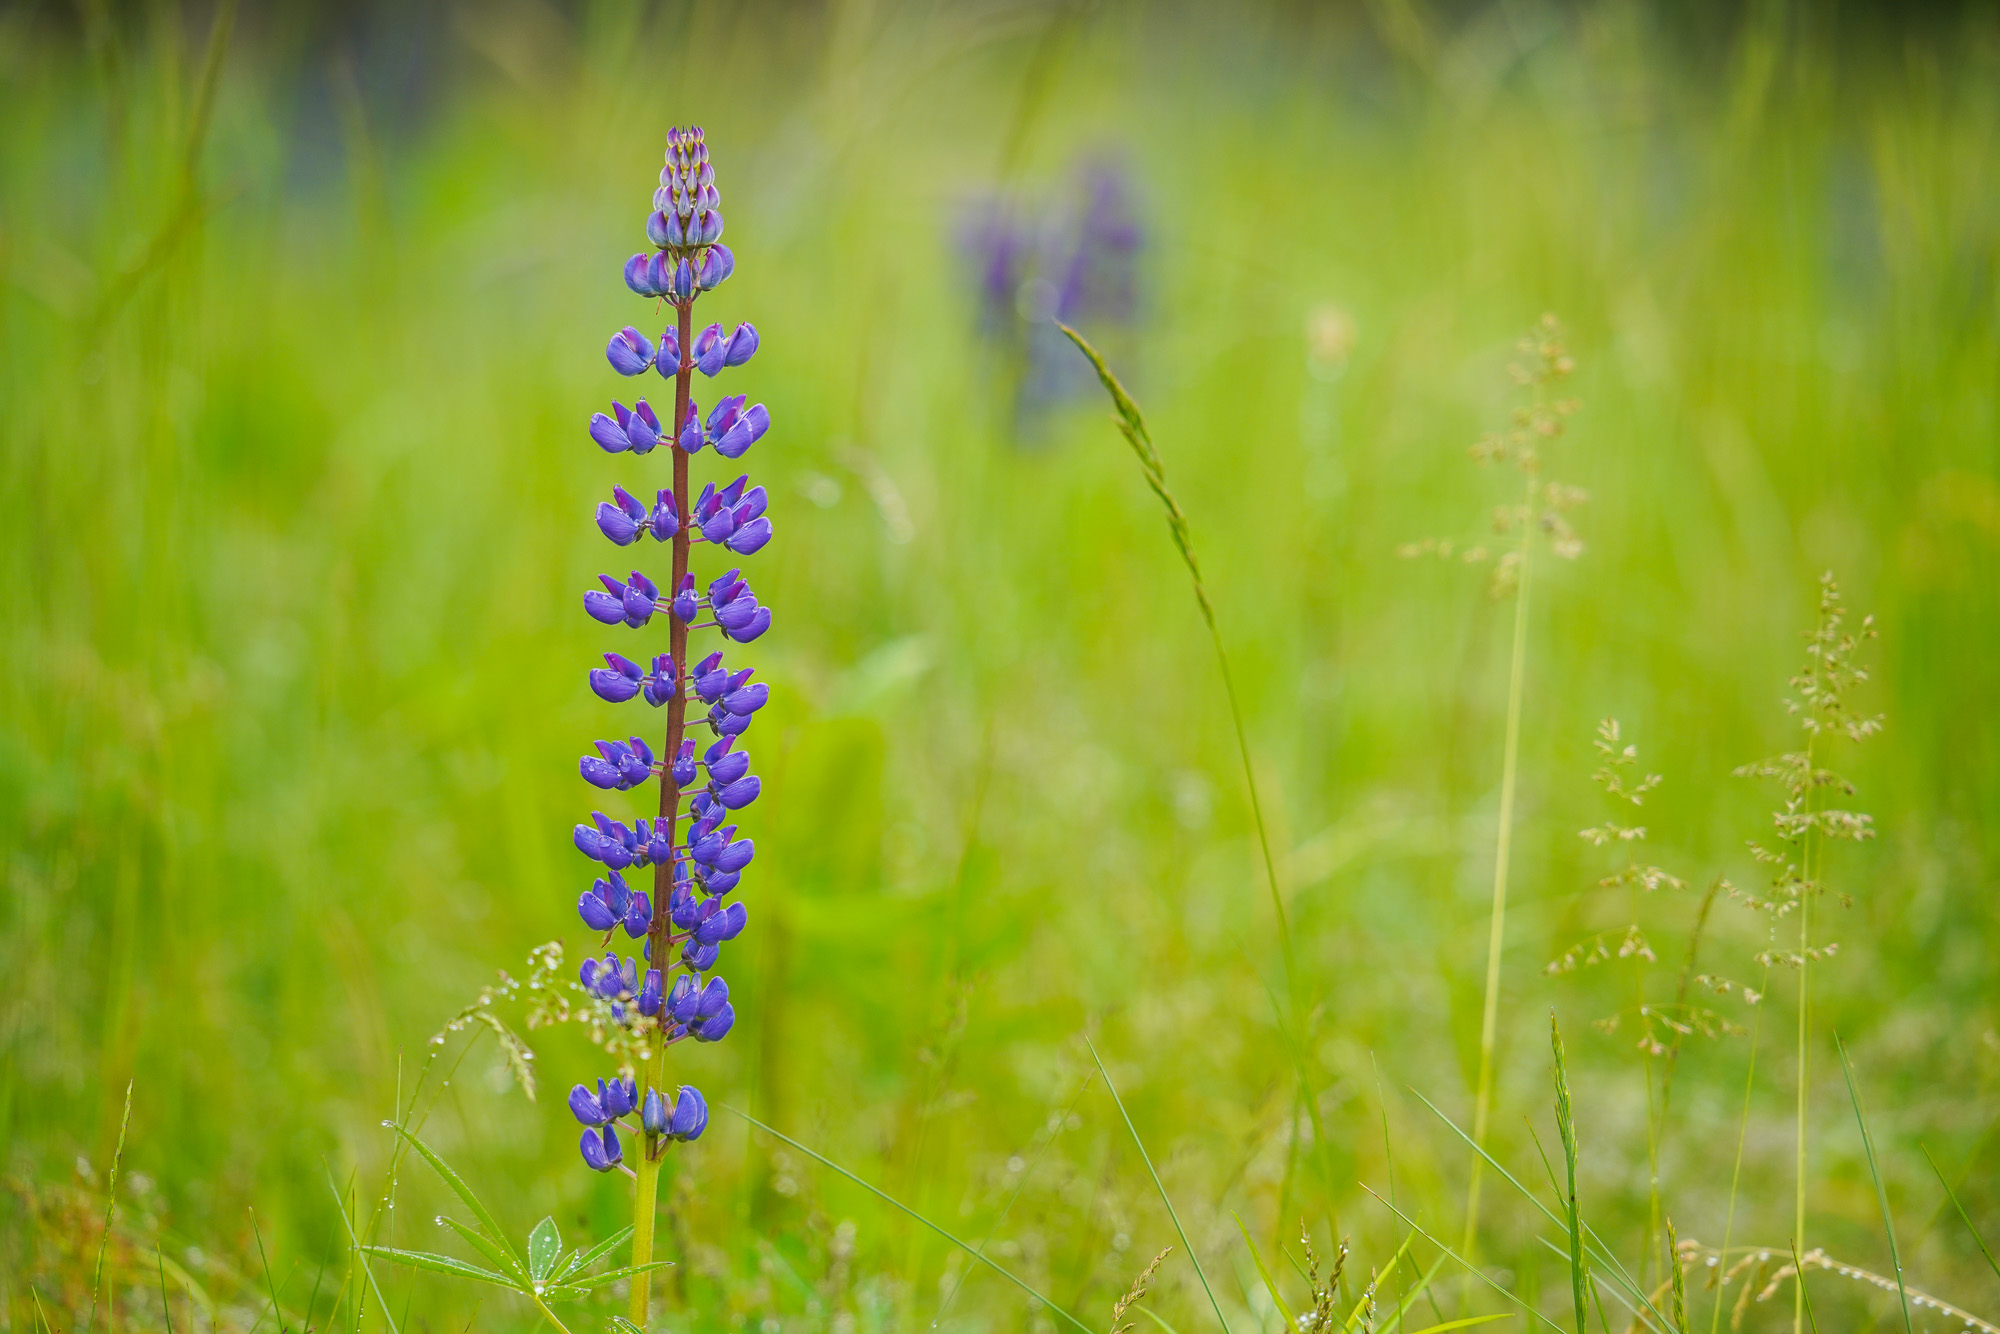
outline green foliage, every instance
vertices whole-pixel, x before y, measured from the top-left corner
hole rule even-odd
[[[493,1274],[477,1215],[427,1170],[382,1191],[421,1054],[450,1082],[420,1133],[487,1203],[509,1251],[546,1215],[571,1239],[616,1232],[630,1183],[581,1171],[560,1092],[606,1073],[574,1025],[534,1027],[494,975],[559,934],[588,876],[566,833],[591,807],[573,759],[618,722],[581,679],[610,639],[575,604],[594,575],[651,559],[608,549],[587,520],[610,486],[656,475],[587,442],[586,412],[626,394],[599,351],[619,324],[660,322],[618,284],[670,119],[708,123],[740,265],[713,317],[757,321],[764,348],[724,386],[769,403],[775,427],[746,461],[783,533],[752,571],[780,620],[746,660],[781,685],[751,740],[770,812],[746,886],[754,931],[724,968],[743,1018],[727,1044],[674,1048],[671,1074],[784,1130],[972,1246],[970,1253],[789,1144],[724,1116],[661,1177],[662,1325],[675,1331],[924,1329],[956,1284],[943,1334],[1067,1326],[1032,1290],[1095,1326],[1162,1245],[1177,1248],[1129,1318],[1197,1334],[1217,1317],[1111,1100],[1073,1097],[1099,1049],[1230,1327],[1278,1323],[1234,1214],[1297,1315],[1296,1226],[1354,1249],[1339,1319],[1412,1229],[1356,1187],[1365,1181],[1508,1291],[1503,1297],[1421,1235],[1378,1280],[1381,1316],[1416,1327],[1528,1308],[1572,1327],[1568,1221],[1538,1177],[1533,1204],[1491,1167],[1477,1254],[1458,1248],[1471,1149],[1402,1088],[1469,1124],[1479,1076],[1513,611],[1461,562],[1397,560],[1424,533],[1509,549],[1523,477],[1467,465],[1466,450],[1508,420],[1514,339],[1547,309],[1561,314],[1583,410],[1557,471],[1588,496],[1584,559],[1535,558],[1485,1152],[1521,1180],[1549,1135],[1545,1011],[1561,1005],[1575,1113],[1591,1127],[1578,1238],[1611,1323],[1672,1327],[1642,1128],[1659,1123],[1658,1190],[1689,1251],[1686,1301],[1753,1334],[1785,1325],[1793,1182],[1795,988],[1760,985],[1755,956],[1799,953],[1798,935],[1718,892],[1691,976],[1740,977],[1770,994],[1671,1058],[1672,1102],[1649,1117],[1636,1013],[1677,993],[1623,965],[1537,975],[1576,940],[1632,922],[1677,970],[1699,896],[1607,887],[1591,728],[1617,716],[1663,783],[1646,794],[1643,864],[1773,901],[1814,880],[1811,1038],[1808,1281],[1831,1331],[1898,1321],[1880,1209],[1826,1036],[1848,1039],[1917,1322],[1924,1291],[1992,1320],[2000,1283],[1972,1238],[2000,1236],[1993,897],[2000,830],[2000,495],[1992,370],[2000,361],[2000,27],[1976,5],[1921,18],[1757,5],[1720,17],[1649,5],[914,5],[477,7],[392,27],[199,4],[12,6],[0,26],[0,1146],[0,1327],[86,1329],[101,1249],[98,1331],[352,1327],[487,1332],[546,1323],[527,1302],[350,1249],[442,1252]],[[1144,416],[1143,476],[1078,353],[1057,344],[1089,391],[1017,442],[956,243],[959,201],[990,188],[1032,200],[1100,150],[1122,155],[1144,202],[1143,321],[1129,333],[1078,325]],[[1881,631],[1852,708],[1888,722],[1798,814],[1865,809],[1877,838],[1835,842],[1823,876],[1768,817],[1811,772],[1733,784],[1733,765],[1804,750],[1778,704],[1826,569]],[[1151,482],[1168,479],[1234,672],[1240,739]],[[489,985],[496,999],[428,1050],[431,1034]],[[1247,750],[1269,839],[1266,864],[1242,774]],[[1954,1207],[1915,1152],[1921,1140],[1951,1172]],[[108,1172],[136,1078],[110,1227]],[[604,1329],[604,1290],[560,1312]]]

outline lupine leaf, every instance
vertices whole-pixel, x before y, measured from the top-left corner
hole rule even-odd
[[[575,1262],[573,1268],[580,1269],[589,1267],[599,1261],[629,1240],[635,1230],[632,1226],[627,1225],[583,1253]]]
[[[507,1267],[512,1269],[518,1277],[525,1278],[526,1266],[505,1240],[505,1234],[497,1221],[454,1170],[438,1155],[401,1124],[386,1123],[409,1143],[471,1211],[485,1233],[505,1251],[511,1263]]]
[[[499,1270],[510,1275],[510,1281],[514,1286],[526,1288],[527,1280],[512,1263],[509,1252],[475,1229],[467,1226],[447,1216],[440,1216],[439,1223],[450,1228]]]
[[[563,1288],[586,1292],[619,1280],[673,1266],[675,1262],[662,1260],[605,1271],[598,1274],[575,1277],[565,1280]]]
[[[532,1228],[528,1239],[527,1252],[529,1276],[537,1284],[548,1279],[561,1255],[561,1242],[559,1230],[551,1216],[546,1216]]]
[[[364,1252],[411,1267],[487,1283],[518,1290],[518,1285],[511,1278],[454,1258],[435,1254],[373,1245],[361,1247]]]

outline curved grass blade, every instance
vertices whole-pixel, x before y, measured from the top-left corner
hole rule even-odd
[[[1261,1258],[1245,1223],[1233,1210],[1231,1216],[1237,1223],[1255,1267],[1275,1307],[1288,1329],[1298,1329],[1298,1322],[1281,1295],[1276,1280]]]
[[[1442,1334],[1446,1331],[1474,1326],[1512,1317],[1510,1312],[1498,1312],[1479,1316],[1460,1318],[1433,1325],[1417,1331],[1411,1334]]]
[[[1132,1308],[1146,1315],[1167,1334],[1178,1334],[1177,1330],[1160,1316],[1148,1307],[1140,1306]]]
[[[1538,1310],[1496,1282],[1483,1271],[1463,1258],[1448,1245],[1432,1235],[1379,1194],[1364,1184],[1362,1188],[1393,1213],[1407,1226],[1433,1244],[1443,1253],[1495,1291],[1549,1328],[1564,1334],[1563,1327],[1550,1320]]]
[[[442,1255],[372,1245],[360,1248],[365,1252],[410,1267],[491,1284],[518,1291],[519,1287],[512,1279],[464,1261]]]
[[[724,1108],[763,1132],[769,1134],[842,1176],[930,1229],[1008,1281],[1085,1334],[1097,1334],[1091,1328],[1047,1297],[967,1243],[907,1205],[807,1146],[738,1109],[724,1104]]]
[[[1614,1280],[1614,1287],[1622,1290],[1622,1298],[1637,1314],[1642,1310],[1650,1316],[1653,1327],[1659,1331],[1671,1328],[1666,1318],[1588,1223],[1583,1223],[1581,1228],[1587,1252],[1606,1276]],[[1505,1181],[1530,1202],[1554,1225],[1565,1226],[1564,1219],[1546,1206],[1488,1152],[1420,1092],[1411,1087],[1411,1092]]]
[[[1167,1209],[1224,1333],[1228,1334],[1229,1327],[1202,1267],[1169,1196],[1117,1091],[1094,1046],[1086,1036],[1086,1044],[1132,1138]]]
[[[1880,1175],[1873,1140],[1865,1120],[1852,1067],[1843,1043],[1836,1032],[1835,1040],[1864,1146],[1887,1237],[1906,1334],[1913,1334],[1910,1306],[1893,1220],[1884,1184]],[[1804,1291],[1804,1272],[1802,1266],[1798,1271],[1799,1290]],[[1796,1252],[1796,1238],[1792,1244]]]
[[[331,1175],[330,1166],[327,1170],[327,1179],[355,1255],[362,1272],[382,1309],[383,1318],[392,1334],[401,1334],[390,1308],[369,1265],[347,1209],[347,1203]]]
[[[1994,1256],[1941,1171],[1925,1147],[1920,1144],[1920,1149],[1937,1176],[1947,1195],[1996,1277],[2000,1279],[2000,1262],[1996,1262]]]
[[[1276,921],[1294,1020],[1302,1010],[1299,993],[1301,983],[1288,921],[1247,741],[1247,732],[1224,645],[1193,546],[1188,520],[1167,485],[1163,464],[1138,407],[1098,353],[1076,330],[1058,321],[1057,326],[1089,361],[1116,409],[1114,423],[1137,457],[1147,484],[1166,509],[1169,532],[1190,573],[1194,594],[1215,650],[1234,729]],[[1317,1102],[1305,1067],[1295,1048],[1299,1075],[1317,1131]],[[1335,1189],[1325,1136],[1319,1135],[1321,1167],[1329,1197]]]
[[[384,1125],[396,1131],[432,1168],[444,1182],[470,1209],[483,1230],[507,1254],[517,1278],[526,1279],[527,1265],[510,1246],[498,1222],[459,1176],[444,1160],[401,1124],[384,1121]]]
[[[1804,1283],[1805,1269],[1799,1253],[1796,1240],[1791,1241],[1790,1248],[1794,1264],[1794,1280],[1798,1285],[1803,1312],[1812,1334],[1818,1334],[1816,1322],[1810,1300],[1809,1291]]]

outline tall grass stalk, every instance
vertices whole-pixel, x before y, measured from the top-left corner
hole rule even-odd
[[[1089,361],[1115,408],[1113,421],[1134,452],[1148,484],[1166,510],[1170,534],[1190,574],[1195,598],[1216,654],[1244,776],[1275,918],[1286,978],[1289,1012],[1278,1017],[1291,1051],[1314,1135],[1330,1208],[1335,1189],[1330,1150],[1302,1046],[1304,1009],[1295,951],[1247,740],[1247,733],[1225,646],[1194,550],[1188,520],[1167,485],[1164,466],[1144,422],[1141,411],[1095,349],[1074,329],[1058,322],[1058,327]]]
[[[1480,1038],[1480,1060],[1474,1099],[1473,1139],[1483,1146],[1490,1112],[1498,1020],[1501,963],[1503,948],[1524,682],[1529,600],[1532,571],[1531,527],[1523,523],[1518,555],[1519,584],[1516,590],[1498,821]],[[1475,1155],[1468,1180],[1464,1237],[1460,1248],[1469,1256],[1474,1253],[1481,1192],[1481,1160]],[[1532,502],[1534,480],[1530,475],[1527,502]]]
[[[1587,1312],[1585,1289],[1589,1279],[1583,1253],[1580,1208],[1577,1189],[1578,1145],[1559,1025],[1553,1012],[1550,1017],[1551,1041],[1555,1071],[1555,1111],[1566,1167],[1566,1219],[1568,1226],[1569,1256],[1576,1334],[1587,1334]]]
[[[1762,1009],[1753,1020],[1738,1133],[1733,1162],[1723,1238],[1720,1254],[1725,1264],[1733,1234],[1733,1225],[1740,1185],[1761,1027]],[[1719,1273],[1709,1334],[1717,1334],[1726,1296]],[[1768,967],[1762,984],[1768,988]]]

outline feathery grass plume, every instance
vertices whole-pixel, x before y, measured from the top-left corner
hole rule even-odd
[[[1710,1285],[1721,1287],[1743,1280],[1731,1314],[1731,1328],[1740,1328],[1751,1304],[1771,1301],[1805,1270],[1825,1271],[1892,1296],[1905,1294],[1910,1308],[1935,1312],[1965,1330],[1986,1334],[2000,1334],[2000,1325],[1922,1289],[1899,1284],[1896,1278],[1830,1257],[1821,1247],[1800,1253],[1795,1244],[1782,1249],[1769,1246],[1707,1247],[1691,1238],[1680,1241],[1680,1248],[1687,1260],[1699,1260],[1710,1269]],[[1803,1304],[1810,1315],[1809,1295]]]
[[[1278,1016],[1294,1061],[1320,1157],[1325,1186],[1330,1196],[1335,1185],[1324,1130],[1303,1051],[1301,980],[1249,748],[1243,716],[1224,644],[1194,548],[1187,518],[1167,485],[1164,466],[1138,407],[1095,349],[1073,327],[1057,325],[1090,362],[1115,408],[1112,420],[1133,451],[1147,483],[1165,509],[1170,535],[1190,574],[1195,597],[1216,654],[1235,735],[1277,927],[1286,977],[1290,1013]]]
[[[90,1313],[85,1326],[86,1334],[94,1328],[104,1270],[105,1252],[111,1237],[116,1208],[118,1183],[130,1118],[135,1080],[128,1080],[118,1136],[111,1163],[107,1188],[105,1213],[92,1280]]]
[[[1665,1220],[1671,1280],[1671,1311],[1675,1334],[1690,1334],[1686,1305],[1685,1276],[1683,1258],[1677,1234],[1671,1219]]]
[[[1813,943],[1812,906],[1826,890],[1824,863],[1828,841],[1862,841],[1875,837],[1870,815],[1825,804],[1824,795],[1852,796],[1855,787],[1825,764],[1827,746],[1839,738],[1860,743],[1881,730],[1882,716],[1856,713],[1849,696],[1869,675],[1856,659],[1862,644],[1877,637],[1873,616],[1864,617],[1857,630],[1846,629],[1847,611],[1833,574],[1821,576],[1815,628],[1806,636],[1806,664],[1789,682],[1794,695],[1785,700],[1786,711],[1797,717],[1806,737],[1805,747],[1738,767],[1737,776],[1776,779],[1784,795],[1773,815],[1774,843],[1749,842],[1754,859],[1772,869],[1769,897],[1743,896],[1750,907],[1769,915],[1774,945],[1757,955],[1760,964],[1796,968],[1799,974],[1796,1061],[1794,1241],[1803,1252],[1806,1246],[1810,1004],[1810,968],[1836,954],[1839,942]],[[1780,923],[1795,912],[1799,919],[1796,949],[1786,950],[1774,944]],[[1805,1312],[1802,1284],[1794,1300],[1794,1334],[1804,1330]]]
[[[1307,1285],[1312,1304],[1310,1310],[1299,1317],[1298,1326],[1299,1334],[1323,1334],[1333,1328],[1338,1318],[1338,1294],[1350,1249],[1345,1237],[1338,1240],[1332,1269],[1323,1282],[1320,1276],[1320,1260],[1311,1242],[1310,1231],[1301,1220],[1300,1241],[1307,1265]]]
[[[1499,994],[1525,675],[1529,604],[1536,553],[1543,548],[1559,559],[1576,559],[1584,547],[1566,515],[1588,499],[1580,488],[1548,479],[1543,473],[1545,451],[1561,436],[1580,403],[1555,391],[1575,371],[1556,315],[1547,314],[1517,342],[1509,374],[1524,396],[1507,431],[1487,434],[1468,451],[1482,465],[1511,465],[1521,476],[1519,497],[1494,508],[1491,528],[1509,546],[1494,559],[1489,585],[1492,596],[1515,599],[1480,1043],[1480,1058],[1474,1097],[1472,1139],[1483,1147],[1490,1113],[1498,1023]],[[1480,565],[1494,556],[1486,546],[1432,538],[1403,545],[1397,553],[1406,558],[1428,556]],[[1476,1240],[1483,1164],[1476,1155],[1469,1170],[1463,1250],[1470,1257]]]
[[[1137,1276],[1125,1293],[1114,1302],[1112,1309],[1110,1334],[1126,1334],[1135,1327],[1133,1323],[1123,1321],[1127,1311],[1147,1295],[1152,1280],[1163,1261],[1173,1248],[1169,1245],[1161,1249]]]
[[[1622,849],[1622,862],[1595,883],[1598,892],[1624,892],[1627,898],[1625,925],[1600,929],[1573,944],[1544,967],[1544,975],[1557,976],[1623,962],[1631,969],[1630,1004],[1592,1021],[1606,1035],[1616,1034],[1630,1015],[1646,1089],[1649,1216],[1647,1254],[1653,1255],[1662,1216],[1659,1186],[1659,1162],[1666,1121],[1670,1074],[1682,1043],[1690,1036],[1714,1038],[1738,1029],[1731,1020],[1711,1007],[1690,1002],[1696,986],[1718,995],[1738,993],[1752,1006],[1762,998],[1759,992],[1720,975],[1694,972],[1696,956],[1712,902],[1727,881],[1714,880],[1699,904],[1683,961],[1670,998],[1655,997],[1650,975],[1659,958],[1643,926],[1649,900],[1661,890],[1685,890],[1685,881],[1663,868],[1640,858],[1640,845],[1649,837],[1646,825],[1626,823],[1664,779],[1639,768],[1637,746],[1625,740],[1620,722],[1613,717],[1599,723],[1593,744],[1600,762],[1591,777],[1603,791],[1612,814],[1604,823],[1578,831],[1581,838],[1596,847]]]

